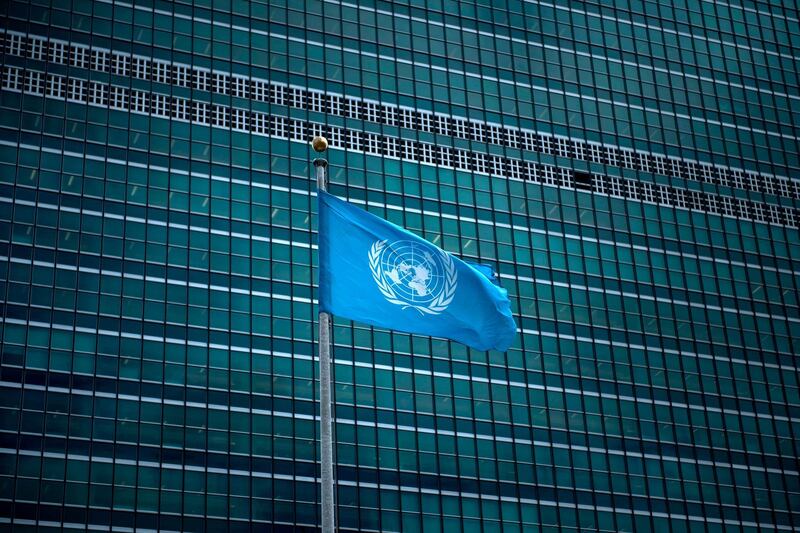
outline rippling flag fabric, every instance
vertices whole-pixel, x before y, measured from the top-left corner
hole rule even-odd
[[[318,190],[319,222],[319,310],[341,317],[403,332],[447,338],[477,349],[506,351],[514,342],[516,327],[511,311],[507,291],[498,285],[492,268],[481,265],[470,265],[406,230],[326,192]]]

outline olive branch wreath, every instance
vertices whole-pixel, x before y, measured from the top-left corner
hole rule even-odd
[[[371,273],[382,295],[392,304],[400,305],[403,309],[412,308],[423,314],[428,314],[432,315],[441,313],[448,307],[454,298],[457,282],[457,272],[455,263],[450,255],[442,251],[436,250],[442,256],[445,268],[445,281],[444,288],[440,294],[427,306],[414,305],[399,299],[391,286],[384,278],[380,262],[381,255],[387,244],[387,240],[376,241],[371,247],[368,254]]]

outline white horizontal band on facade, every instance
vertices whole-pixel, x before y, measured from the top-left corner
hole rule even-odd
[[[245,289],[241,289],[216,285],[145,275],[94,268],[90,267],[59,264],[51,262],[0,256],[0,261],[5,261],[9,263],[26,264],[33,266],[74,271],[83,273],[129,279],[145,282],[194,288],[211,291],[216,291],[234,294],[311,304],[317,304],[317,300],[309,298]]]
[[[391,371],[438,377],[496,384],[510,387],[514,386],[532,390],[539,390],[593,397],[600,397],[622,401],[638,402],[650,405],[660,405],[666,407],[676,407],[700,411],[796,423],[800,422],[800,418],[788,417],[740,410],[664,401],[607,393],[599,393],[553,386],[531,384],[494,379],[488,379],[456,374],[440,373],[394,366],[388,367]],[[138,339],[164,343],[211,348],[234,352],[273,356],[280,356],[270,351],[172,338],[106,330],[18,319],[0,317],[0,323],[38,327],[73,332],[105,335],[114,337]],[[531,330],[521,329],[522,333],[580,340],[588,342],[603,342],[614,345],[613,341],[602,341],[559,334],[550,334]],[[366,368],[374,368],[378,365],[360,364],[347,360],[335,358],[333,363],[348,366],[360,366]],[[313,361],[317,361],[317,356],[308,356],[290,355],[290,357]],[[669,353],[669,350],[657,350],[652,348],[640,347],[647,350]],[[347,348],[352,346],[334,342],[334,346]],[[675,352],[676,354],[687,355],[686,352]]]
[[[548,134],[495,123],[469,119],[330,92],[323,92],[249,76],[235,75],[227,71],[214,70],[96,47],[91,47],[36,35],[27,36],[18,32],[7,31],[6,49],[12,55],[154,81],[161,83],[219,93],[284,106],[390,125],[472,141],[503,146],[656,174],[791,198],[800,199],[800,183],[787,178],[658,154],[621,148],[609,144],[584,141],[577,138]]]
[[[85,531],[98,531],[116,533],[181,533],[183,532],[162,529],[154,530],[140,527],[134,528],[112,525],[101,525],[89,523],[57,522],[50,520],[38,520],[15,518],[6,518],[0,517],[0,523],[46,528],[57,528],[64,531],[74,530]],[[312,528],[319,525],[314,523],[301,521],[289,522],[278,520],[265,520],[256,518],[244,519],[230,516],[200,515],[194,513],[190,510],[182,514],[172,513],[126,509],[122,512],[134,513],[144,515],[171,517],[179,518],[183,517],[203,519],[209,518],[222,519],[234,524],[273,524],[291,527],[307,527]],[[80,506],[64,505],[65,508],[77,507],[81,509],[97,510],[107,512],[116,510],[110,506],[104,507],[99,505],[89,504]],[[362,528],[359,529],[371,533],[382,533],[377,530]],[[27,500],[18,499],[22,503]],[[38,503],[33,501],[29,503]]]
[[[800,227],[800,209],[779,205],[609,175],[585,173],[568,168],[401,138],[259,112],[96,82],[4,66],[2,80],[4,90],[108,109],[238,131],[249,134],[305,142],[312,136],[328,135],[331,149],[344,149],[351,153],[370,154],[390,159],[409,160],[422,165],[449,168],[512,180],[534,182],[542,185],[674,208],[795,228]],[[800,197],[800,182],[783,181],[786,190]],[[545,142],[545,138],[537,135],[538,142]]]
[[[134,509],[115,509],[113,505],[105,506],[93,504],[83,505],[72,505],[60,503],[65,508],[72,508],[98,510],[108,512],[119,511],[132,514],[181,518],[185,517],[203,519],[209,518],[222,519],[230,523],[249,524],[273,524],[291,526],[305,526],[311,528],[319,525],[313,523],[300,521],[294,522],[286,522],[274,519],[268,520],[253,518],[246,519],[228,516],[218,516],[210,514],[198,514],[189,509],[182,513],[175,513]],[[42,520],[24,519],[13,517],[0,517],[0,524],[6,524],[53,528],[64,530],[94,531],[128,533],[183,533],[183,532],[163,529],[153,530],[139,527],[133,528],[120,526],[76,523],[70,522],[57,522],[50,520]],[[89,456],[51,452],[28,453],[27,451],[18,451],[18,455],[90,462],[128,464],[127,460],[109,459],[97,456]],[[138,466],[149,466],[157,468],[171,469],[175,465],[164,463],[146,465],[140,462]],[[181,491],[156,488],[147,489],[168,494],[176,494]],[[38,504],[38,501],[17,498],[15,502]],[[41,503],[56,506],[60,504],[54,501]],[[376,530],[366,529],[359,529],[373,533],[383,533]],[[12,501],[11,499],[0,496],[0,501]],[[274,474],[273,479],[281,479],[282,475]],[[186,491],[190,494],[203,494],[199,492]],[[192,467],[187,467],[183,470],[192,471]],[[4,449],[0,449],[0,453],[8,453]],[[112,490],[113,485],[109,483],[107,487]]]
[[[537,278],[507,274],[499,274],[499,278],[529,282],[577,290],[644,300],[674,305],[736,314],[774,320],[783,320],[800,324],[800,318],[791,317],[787,315],[776,315],[727,307],[657,296],[653,296],[591,286],[568,282],[560,282],[542,278]],[[526,295],[515,295],[521,297]]]
[[[120,526],[102,525],[88,523],[58,522],[50,520],[42,520],[24,519],[13,517],[0,517],[0,523],[27,526],[47,528],[57,528],[63,530],[97,531],[127,533],[182,533],[178,531],[160,529],[154,530],[143,528],[132,528]],[[78,506],[64,505],[65,509],[73,507],[82,509],[101,509],[107,511],[113,510],[109,507],[103,507],[89,504],[88,506]],[[136,510],[135,513],[150,514],[156,513]],[[64,459],[71,458],[64,454],[60,454],[64,457],[57,457]],[[21,499],[15,501],[24,502],[27,500]],[[7,453],[2,449],[0,449],[0,453]],[[124,511],[133,513],[133,510],[124,510]],[[236,521],[235,517],[228,520]],[[29,503],[39,503],[34,500]],[[169,516],[169,513],[163,513],[164,515]],[[57,505],[55,501],[51,504]],[[5,499],[0,496],[0,500]],[[253,520],[255,523],[259,520]]]
[[[695,254],[652,247],[611,241],[578,235],[497,222],[468,217],[374,202],[368,202],[352,199],[351,202],[398,211],[404,211],[438,218],[463,221],[483,225],[487,225],[522,231],[533,234],[539,234],[600,244],[605,244],[635,250],[660,253],[670,256],[694,259],[701,261],[731,265],[771,272],[800,276],[800,271]],[[192,171],[122,160],[52,148],[33,145],[11,141],[0,140],[0,146],[7,146],[65,156],[164,172],[192,177],[279,191],[294,194],[315,197],[317,192],[306,189],[290,188],[276,185],[247,181]],[[308,179],[307,175],[302,178]]]
[[[151,218],[145,218],[129,215],[121,215],[114,213],[104,212],[81,208],[76,208],[36,201],[32,201],[0,197],[0,203],[4,203],[58,211],[59,212],[91,216],[107,219],[150,225],[181,230],[198,232],[211,235],[225,236],[231,238],[238,238],[256,242],[272,243],[309,249],[316,249],[318,245],[297,241],[293,241],[217,229],[174,222],[167,222]],[[124,236],[115,236],[120,239]],[[61,229],[59,231],[69,231]],[[51,229],[60,229],[55,227]]]
[[[792,527],[761,522],[757,523],[724,518],[720,519],[673,513],[650,512],[642,510],[571,503],[556,501],[492,495],[476,493],[423,488],[412,486],[342,480],[337,480],[337,485],[414,493],[438,495],[472,499],[498,501],[504,502],[605,512],[611,512],[623,514],[685,520],[792,531]],[[52,457],[67,460],[121,464],[132,466],[144,466],[138,461],[53,452],[23,451],[5,448],[0,448],[0,453],[12,455],[28,455],[36,457]],[[272,479],[282,479],[288,481],[297,481],[309,483],[319,483],[319,478],[304,476],[296,476],[254,471],[203,467],[195,471],[220,474]],[[152,467],[168,470],[194,470],[193,468],[174,463],[154,463]],[[735,508],[734,506],[714,503],[720,507]],[[750,507],[775,512],[773,508]],[[611,496],[620,492],[609,492]],[[748,507],[740,505],[735,507]]]
[[[523,328],[519,330],[522,334],[534,335],[538,335],[555,338],[601,345],[618,347],[648,352],[652,352],[661,353],[665,355],[670,355],[726,362],[733,364],[739,364],[747,366],[752,366],[777,369],[792,372],[798,372],[797,368],[793,366],[773,363],[765,363],[761,361],[755,361],[709,354],[691,352],[682,350],[677,350],[646,345],[635,344],[622,341],[618,341],[598,339],[567,334],[541,331]]]

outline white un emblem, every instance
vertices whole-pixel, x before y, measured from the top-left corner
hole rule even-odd
[[[374,280],[383,296],[391,303],[407,308],[414,308],[422,314],[438,314],[444,311],[453,300],[457,282],[457,271],[452,257],[438,249],[409,240],[397,241],[391,244],[384,240],[374,242],[369,251],[369,263]]]

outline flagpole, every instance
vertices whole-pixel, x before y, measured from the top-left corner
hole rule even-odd
[[[326,312],[319,312],[319,353],[320,375],[320,425],[321,447],[321,499],[322,533],[333,533],[335,525],[332,420],[330,340],[331,324],[331,315]],[[327,159],[317,157],[314,161],[318,191],[327,191]],[[312,145],[315,151],[321,154],[328,148],[328,142],[324,137],[316,136],[312,141]]]

